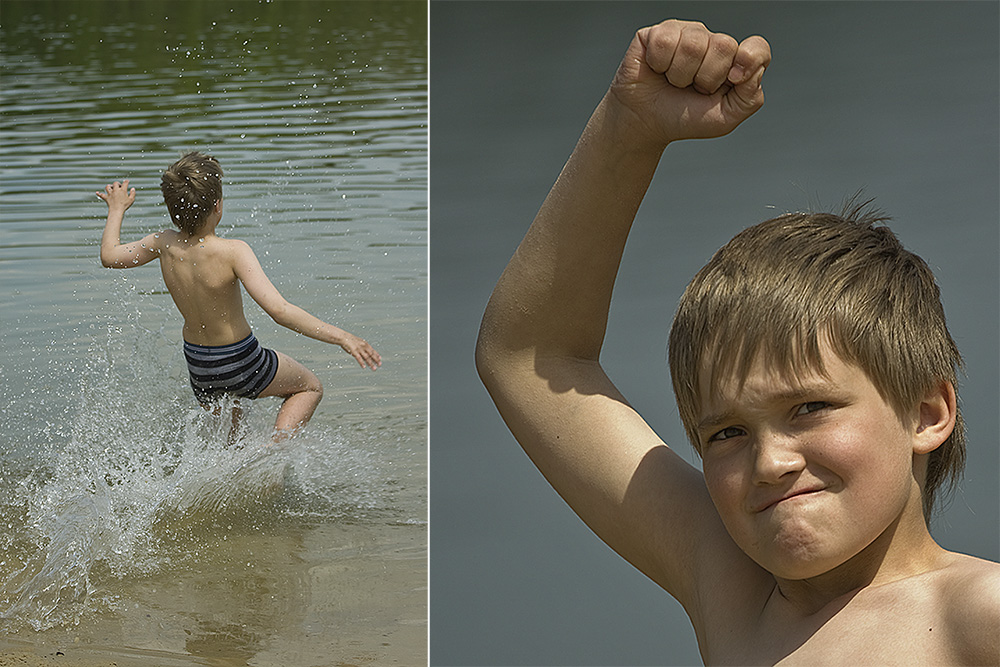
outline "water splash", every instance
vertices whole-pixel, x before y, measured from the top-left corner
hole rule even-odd
[[[291,517],[358,521],[378,513],[384,504],[372,453],[355,445],[338,429],[316,424],[283,446],[268,446],[273,411],[269,403],[250,413],[238,448],[226,448],[225,422],[194,405],[186,386],[168,371],[179,361],[164,349],[163,337],[132,324],[118,324],[97,335],[80,365],[78,387],[65,390],[76,395],[66,397],[68,426],[52,430],[52,442],[36,442],[35,452],[16,457],[4,450],[4,484],[0,491],[0,509],[7,525],[0,541],[0,629],[11,632],[24,627],[40,630],[77,623],[89,613],[116,609],[115,589],[121,581],[188,565],[221,530],[255,531]]]

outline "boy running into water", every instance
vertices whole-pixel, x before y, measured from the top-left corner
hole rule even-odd
[[[151,234],[138,241],[122,244],[119,239],[124,213],[135,201],[135,189],[117,181],[96,194],[108,204],[108,215],[101,242],[100,257],[105,268],[133,268],[159,258],[164,283],[184,319],[183,334],[185,355],[195,396],[206,410],[215,407],[219,398],[226,395],[248,398],[277,396],[285,398],[274,425],[273,443],[291,436],[308,422],[322,397],[323,387],[316,375],[286,354],[261,347],[252,332],[243,312],[240,284],[276,323],[318,340],[339,345],[363,366],[376,370],[382,362],[379,353],[366,341],[317,318],[285,300],[265,275],[251,247],[243,241],[219,238],[214,232],[223,215],[222,170],[215,158],[194,152],[182,157],[162,174],[161,189],[173,224],[178,228]],[[241,409],[233,407],[230,443],[236,436]]]
[[[763,105],[762,76],[771,59],[769,44],[758,35],[739,42],[696,23],[669,21],[637,32],[604,98],[494,291],[483,319],[476,355],[480,374],[511,432],[555,489],[603,540],[680,602],[691,620],[706,664],[998,664],[1000,660],[1000,565],[942,549],[931,537],[926,523],[938,488],[960,474],[965,449],[955,390],[959,354],[947,330],[935,280],[924,262],[905,250],[874,214],[790,214],[739,233],[698,273],[683,296],[671,331],[669,359],[680,415],[704,466],[701,473],[664,445],[607,378],[599,362],[613,286],[629,228],[665,148],[673,141],[726,135]]]

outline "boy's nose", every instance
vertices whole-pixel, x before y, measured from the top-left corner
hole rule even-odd
[[[785,475],[802,471],[805,466],[805,459],[796,443],[795,439],[783,434],[770,431],[765,431],[757,434],[753,449],[754,455],[752,477],[753,483],[757,485],[766,485],[779,483]]]

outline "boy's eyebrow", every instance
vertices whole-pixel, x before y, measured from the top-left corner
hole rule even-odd
[[[821,381],[815,381],[768,394],[765,398],[769,402],[792,402],[811,397],[819,390],[827,387],[827,384]],[[726,409],[715,413],[708,414],[698,422],[697,429],[702,431],[716,427],[735,418],[736,410]]]
[[[711,414],[699,421],[697,428],[699,432],[701,432],[712,429],[719,426],[723,423],[730,421],[734,417],[735,413],[732,411],[726,411],[724,412]]]

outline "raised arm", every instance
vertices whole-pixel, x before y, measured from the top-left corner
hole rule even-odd
[[[231,241],[234,252],[233,262],[236,274],[251,297],[277,323],[292,330],[320,341],[338,345],[355,358],[362,368],[368,367],[375,371],[381,364],[381,358],[378,352],[365,340],[335,326],[323,321],[284,299],[265,274],[255,254],[247,243],[240,241]]]
[[[612,290],[630,226],[666,145],[679,139],[725,135],[764,103],[759,81],[770,59],[768,44],[757,36],[738,44],[728,35],[712,34],[702,24],[669,21],[636,33],[609,90],[589,120],[580,140],[495,289],[484,316],[477,347],[479,373],[511,431],[554,488],[604,541],[689,607],[696,596],[692,583],[702,546],[739,558],[716,516],[700,474],[665,446],[614,387],[599,364]]]
[[[151,234],[138,241],[125,244],[120,243],[120,232],[125,212],[135,202],[135,188],[128,189],[129,179],[122,182],[117,181],[106,186],[103,192],[97,190],[96,195],[108,204],[108,215],[102,237],[100,249],[100,258],[103,266],[109,268],[130,268],[143,265],[159,256],[158,240],[155,234]]]

